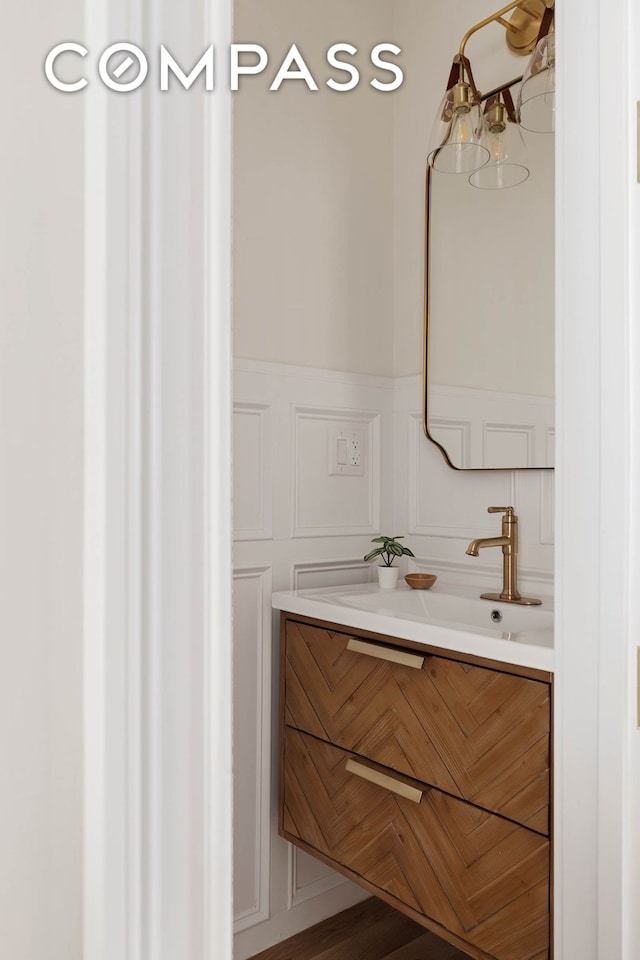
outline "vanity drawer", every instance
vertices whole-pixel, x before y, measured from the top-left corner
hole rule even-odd
[[[426,653],[409,651],[288,618],[285,623],[284,683],[285,723],[452,794],[548,835],[549,829],[550,689],[547,683]],[[379,658],[398,654],[400,662]]]
[[[482,952],[472,954],[505,960],[547,960],[549,947],[549,841],[537,833],[418,782],[403,777],[299,731],[285,727],[281,829],[286,839],[303,841],[375,891],[382,891],[400,910],[405,906],[443,936],[448,932],[453,942],[473,945]],[[393,791],[406,788],[414,794],[408,798]],[[382,786],[367,779],[382,774]]]

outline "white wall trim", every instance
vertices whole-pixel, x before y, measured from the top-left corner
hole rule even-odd
[[[189,132],[177,161],[159,150],[170,105],[147,93],[120,98],[94,82],[85,93],[85,310],[84,721],[84,960],[164,960],[180,954],[194,960],[231,960],[231,625],[230,426],[230,98],[221,87],[185,120]],[[160,261],[173,267],[177,252],[169,235],[153,231],[172,199],[161,183],[174,160],[190,167],[176,183],[200,175],[207,180],[199,239],[187,275],[175,260],[175,271],[192,295],[188,329],[204,347],[188,356],[187,368],[166,362],[164,332],[170,322],[160,286],[173,283]],[[113,36],[157,40],[161,24],[169,33],[186,19],[162,0],[85,0],[85,41],[92,52],[103,49]],[[190,727],[189,774],[180,798],[193,816],[185,823],[180,811],[162,801],[179,753],[169,734],[164,710],[168,699],[180,730]],[[165,486],[174,482],[171,453],[184,435],[173,419],[177,394],[193,403],[190,425],[199,436],[182,463],[191,495],[174,497]],[[189,611],[179,642],[201,668],[187,698],[183,698],[184,661],[175,672],[169,669],[172,628],[168,625],[167,581],[182,613]],[[232,38],[229,0],[201,0],[189,10],[198,35],[214,36],[224,48]],[[189,556],[164,549],[167,531],[180,525],[186,502],[194,512],[184,525]],[[182,894],[178,903],[167,885],[175,873]],[[182,583],[179,574],[187,564],[197,575]]]
[[[629,632],[629,595],[634,593],[639,570],[633,570],[629,522],[619,525],[609,522],[612,502],[622,517],[629,518],[632,504],[640,502],[640,491],[631,485],[630,450],[635,439],[631,432],[630,383],[637,371],[630,366],[629,344],[633,328],[630,307],[633,277],[638,265],[630,256],[631,190],[638,192],[636,150],[629,151],[629,141],[637,140],[633,92],[630,83],[630,58],[636,60],[636,49],[628,47],[630,25],[635,3],[624,0],[612,4],[601,1],[598,22],[599,59],[599,128],[600,254],[599,348],[602,389],[600,400],[600,516],[599,571],[600,585],[598,790],[598,956],[621,956],[626,960],[637,956],[638,944],[624,941],[640,895],[640,888],[633,888],[626,863],[637,813],[628,803],[629,778],[633,772],[629,751],[633,738],[638,736],[634,709],[628,699],[629,654],[636,640]]]
[[[558,59],[556,241],[556,289],[558,429],[556,485],[557,505],[556,546],[558,663],[556,677],[556,909],[555,954],[557,960],[609,958],[634,960],[638,945],[624,942],[625,908],[628,898],[637,903],[640,891],[631,887],[624,869],[625,839],[632,821],[627,802],[629,747],[632,729],[628,697],[628,582],[638,578],[630,563],[627,517],[638,501],[638,490],[631,491],[627,455],[630,445],[629,418],[629,298],[631,269],[628,244],[629,192],[635,175],[628,147],[633,122],[629,91],[629,0],[565,0],[557,9]],[[586,123],[597,149],[585,152],[577,142]]]

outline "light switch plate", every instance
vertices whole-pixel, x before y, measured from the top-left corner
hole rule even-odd
[[[366,455],[366,431],[361,428],[331,428],[329,432],[329,467],[328,472],[330,476],[363,476],[365,471]]]

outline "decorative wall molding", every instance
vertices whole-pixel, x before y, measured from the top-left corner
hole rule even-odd
[[[345,559],[338,560],[295,562],[291,564],[291,589],[308,589],[317,586],[329,586],[362,582],[370,582],[373,578],[373,569],[370,563],[365,563],[360,559]]]
[[[292,411],[293,497],[292,538],[334,537],[376,533],[379,525],[380,507],[380,431],[378,411],[331,407],[310,407],[294,405]],[[364,476],[328,476],[330,429],[336,427],[346,430],[361,428],[365,430]]]
[[[431,572],[457,583],[469,583],[471,579],[481,587],[493,588],[496,584],[496,567],[488,563],[474,561],[473,570],[463,561],[455,561],[447,560],[434,556],[417,555],[414,559],[409,558],[408,563],[409,572]],[[529,583],[537,587],[546,596],[553,597],[554,579],[552,572],[522,566],[519,570],[519,583]]]
[[[254,593],[248,597],[244,591],[237,609],[234,627],[234,698],[236,715],[234,725],[244,731],[243,749],[236,757],[234,816],[236,841],[244,845],[253,834],[251,857],[235,855],[234,895],[234,933],[268,920],[270,913],[269,857],[271,813],[270,809],[271,783],[270,759],[271,751],[271,658],[268,654],[271,646],[271,614],[272,568],[268,566],[236,567],[233,575],[236,598],[240,595],[239,582],[252,585]],[[243,899],[249,899],[249,903],[238,909]],[[247,744],[247,733],[253,738],[253,744]],[[254,681],[247,686],[247,677]],[[247,724],[248,713],[253,721]],[[240,633],[246,625],[246,633]]]
[[[312,561],[291,564],[291,590],[308,590],[316,586],[323,587],[354,583],[369,583],[373,578],[373,569],[370,563],[365,563],[360,559],[346,559],[342,560],[332,560]]]
[[[235,540],[252,540],[271,539],[273,535],[273,472],[272,405],[267,403],[236,402],[233,406],[234,422],[234,490],[233,511]]]

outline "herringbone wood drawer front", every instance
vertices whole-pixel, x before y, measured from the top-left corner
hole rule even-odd
[[[288,619],[286,626],[285,683],[285,723],[392,768],[545,834],[549,833],[550,693],[549,684],[437,656],[425,655],[421,669],[383,660],[347,649],[350,634]]]
[[[547,960],[549,953],[549,841],[536,833],[451,796],[415,782],[409,785],[423,792],[419,801],[404,798],[347,770],[347,752],[298,731],[285,728],[282,827],[288,839],[300,839],[391,897],[401,909],[406,905],[458,939],[476,946],[486,956],[504,960]],[[398,779],[394,771],[381,771],[392,780]],[[357,768],[363,761],[355,757]]]

